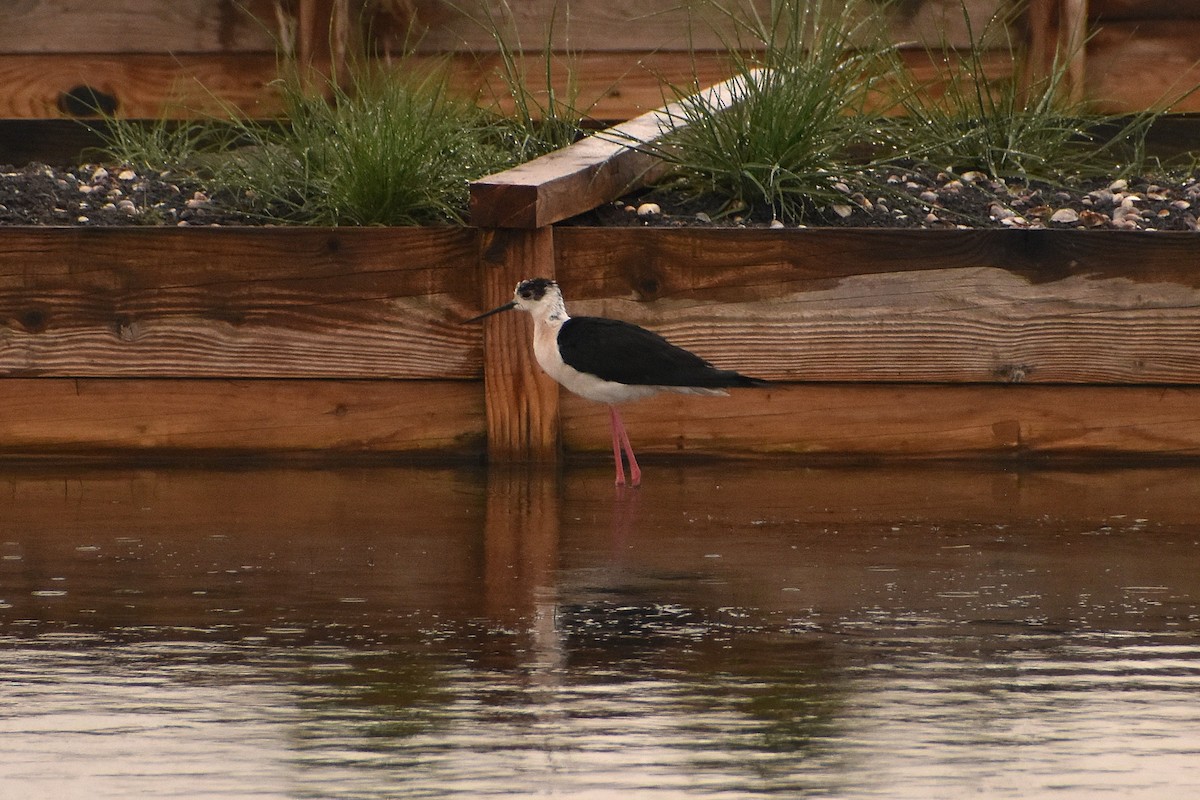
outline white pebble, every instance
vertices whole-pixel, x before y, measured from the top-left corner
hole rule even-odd
[[[1073,223],[1079,221],[1079,215],[1073,208],[1062,208],[1055,211],[1050,217],[1050,221],[1056,223]]]
[[[637,207],[636,212],[639,217],[646,218],[659,215],[662,213],[661,208],[658,203],[643,203]]]
[[[130,169],[126,169],[118,173],[118,179],[124,181],[129,181],[133,180],[137,178],[137,173]]]
[[[93,182],[97,182],[101,180],[106,179],[109,175],[108,171],[103,167],[99,167],[92,173],[91,180]]]
[[[840,218],[847,218],[854,212],[851,206],[843,204],[832,204],[832,209]]]
[[[1108,188],[1110,191],[1115,192],[1122,191],[1128,187],[1128,181],[1124,179],[1117,179],[1110,184]]]
[[[773,219],[770,224],[769,227],[773,229],[780,229],[785,227],[783,222],[777,219]]]

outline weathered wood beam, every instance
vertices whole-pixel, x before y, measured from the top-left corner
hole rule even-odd
[[[484,320],[484,393],[486,403],[489,459],[495,462],[555,462],[559,456],[559,392],[557,384],[542,372],[533,357],[529,317],[523,313],[503,313]],[[521,280],[532,277],[554,277],[554,228],[546,227],[532,230],[495,229],[483,232],[480,241],[479,271],[480,303],[482,311],[494,308],[512,300],[515,285]]]
[[[569,291],[573,313],[614,316],[652,328],[719,365],[769,379],[820,381],[1008,382],[1200,385],[1200,279],[1193,266],[1200,262],[1200,238],[1192,234],[1077,231],[736,230],[566,227],[557,231],[558,277]]]
[[[660,139],[673,124],[679,124],[685,116],[682,103],[676,102],[603,131],[569,146],[508,170],[472,183],[470,201],[471,223],[480,227],[535,228],[552,224],[590,210],[643,184],[660,173],[662,161],[643,147]],[[744,82],[743,78],[733,78],[703,91],[686,102],[704,102],[717,110],[735,101]]]
[[[73,377],[478,378],[482,368],[479,333],[456,324],[477,302],[476,288],[469,282],[477,256],[477,231],[463,228],[123,228],[94,229],[6,228],[0,260],[0,375]]]
[[[21,456],[82,456],[103,457],[200,454],[227,455],[311,455],[340,456],[432,453],[476,457],[485,438],[483,401],[476,383],[450,381],[416,381],[97,379],[0,379],[0,459]]]
[[[758,390],[737,390],[729,398],[705,398],[665,395],[628,406],[622,412],[639,456],[657,453],[759,457],[792,453],[814,459],[967,459],[988,458],[1127,459],[1136,457],[1189,458],[1200,456],[1200,388],[1119,386],[984,386],[801,384]],[[610,446],[605,408],[567,395],[563,404],[564,447],[567,452],[604,454]]]

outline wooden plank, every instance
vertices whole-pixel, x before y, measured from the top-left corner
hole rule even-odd
[[[6,88],[0,95],[0,118],[46,118],[66,115],[64,95],[83,86],[116,99],[116,115],[135,118],[182,118],[206,115],[226,116],[230,106],[252,117],[266,118],[279,115],[283,108],[270,84],[278,78],[278,59],[271,54],[205,55],[97,55],[79,53],[40,55],[0,55],[0,84]]]
[[[768,379],[830,381],[1200,383],[1200,279],[1193,266],[1200,261],[1200,238],[1190,234],[1047,231],[947,231],[821,230],[597,229],[563,227],[557,232],[558,274],[573,313],[612,316],[650,327],[717,364]]]
[[[1176,100],[1171,110],[1178,112],[1200,112],[1200,91],[1192,91],[1200,82],[1200,19],[1144,20],[1103,24],[1088,42],[1088,63],[1086,79],[1086,94],[1100,110],[1111,113],[1121,113],[1159,107]],[[1190,90],[1190,95],[1179,99]]]
[[[1089,17],[1094,20],[1107,23],[1118,20],[1186,19],[1200,19],[1200,5],[1174,0],[1089,0]]]
[[[0,374],[12,376],[101,377],[331,377],[479,378],[482,368],[480,333],[457,324],[479,302],[471,280],[477,255],[476,231],[460,228],[263,228],[5,229],[0,262]]]
[[[378,18],[373,26],[379,44],[394,49],[401,47],[410,21],[424,34],[419,43],[422,52],[485,51],[495,49],[492,29],[498,26],[507,41],[531,51],[543,49],[548,41],[554,50],[589,52],[609,50],[636,50],[650,52],[719,50],[738,42],[738,28],[725,13],[703,4],[681,3],[677,0],[605,0],[565,4],[558,0],[524,0],[519,3],[491,0],[462,4],[448,3],[437,0],[416,0],[393,6],[399,10],[400,19]],[[955,47],[968,46],[970,38],[960,3],[922,0],[897,4],[887,12],[888,30],[894,42],[936,43],[945,40]],[[964,0],[975,32],[981,31],[987,19],[1005,4],[1000,0]],[[725,8],[755,9],[764,19],[770,19],[770,0],[741,0],[723,4]],[[844,11],[838,4],[829,3],[831,10]],[[739,38],[747,45],[745,32]]]
[[[0,53],[158,53],[273,52],[280,35],[276,22],[275,4],[268,0],[245,0],[241,2],[222,0],[190,0],[186,2],[164,3],[157,0],[106,0],[100,3],[81,3],[76,0],[32,0],[28,2],[10,2],[0,5]]]
[[[559,451],[559,393],[557,384],[542,372],[533,358],[529,318],[523,313],[501,313],[482,322],[485,341],[483,373],[488,425],[488,456],[496,462],[552,462],[557,460]],[[547,227],[534,230],[492,230],[484,232],[480,241],[480,298],[483,311],[512,301],[514,288],[520,280],[534,276],[553,277],[554,261],[554,228]]]
[[[472,224],[483,227],[533,228],[545,226],[588,211],[644,183],[659,173],[662,161],[637,147],[656,140],[685,114],[677,102],[586,138],[574,144],[503,172],[472,183],[470,201]],[[735,78],[704,91],[704,99],[715,109],[726,108],[742,93],[743,79]]]
[[[729,398],[705,398],[664,395],[625,407],[622,412],[638,455],[686,453],[701,455],[774,455],[788,453],[817,458],[933,458],[1042,457],[1087,459],[1144,456],[1193,458],[1200,455],[1200,389],[1143,387],[856,385],[801,384],[758,390],[738,390]],[[606,407],[566,395],[563,402],[563,435],[566,452],[603,454],[611,451]]]
[[[1087,0],[1030,0],[1024,13],[1028,27],[1027,60],[1030,67],[1025,76],[1027,82],[1044,79],[1058,70],[1065,70],[1065,78],[1062,83],[1063,99],[1073,103],[1081,103],[1084,99],[1087,51],[1085,45],[1088,37],[1087,16]]]
[[[278,78],[278,59],[266,54],[156,56],[152,55],[77,55],[0,55],[0,77],[7,89],[0,96],[0,118],[50,118],[64,115],[63,95],[79,87],[89,87],[115,99],[117,116],[132,118],[187,118],[208,115],[225,116],[231,106],[252,117],[267,118],[282,114],[282,104],[270,84]],[[567,97],[577,90],[576,106],[593,120],[617,123],[656,109],[673,98],[673,86],[683,91],[695,85],[710,86],[731,77],[729,58],[723,53],[649,53],[629,51],[574,54],[554,59],[552,85],[558,97]],[[500,58],[494,54],[460,54],[449,59],[451,90],[505,114],[513,111],[512,97],[498,70]],[[939,72],[921,49],[901,53],[916,77],[936,93]],[[989,77],[1000,78],[1012,73],[1012,60],[996,52],[985,55]],[[535,92],[544,85],[545,63],[540,57],[530,57],[525,66]],[[418,69],[434,58],[418,57],[412,63]]]
[[[477,383],[433,381],[375,381],[23,379],[0,379],[0,458],[32,455],[113,457],[122,455],[320,453],[332,456],[434,452],[463,454],[480,452],[485,437],[482,398]]]

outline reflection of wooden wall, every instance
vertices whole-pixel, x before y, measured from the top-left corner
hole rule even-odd
[[[277,45],[328,70],[368,40],[388,50],[400,47],[409,28],[420,33],[419,48],[426,55],[450,52],[461,88],[473,91],[488,83],[497,65],[489,32],[442,0],[196,0],[169,4],[154,0],[114,0],[86,5],[60,0],[23,0],[0,6],[0,117],[38,118],[71,115],[78,105],[71,97],[111,102],[125,116],[191,115],[230,103],[258,116],[279,110],[268,85],[276,75]],[[583,101],[601,119],[627,118],[661,103],[661,80],[686,84],[694,73],[704,82],[714,82],[728,74],[721,46],[729,37],[729,26],[717,31],[680,0],[520,0],[472,0],[457,5],[502,18],[507,4],[516,37],[530,51],[540,51],[547,40],[548,19],[556,20],[550,40],[559,54],[570,52]],[[1090,32],[1094,36],[1075,64],[1077,94],[1101,100],[1108,109],[1143,108],[1177,85],[1200,80],[1200,9],[1195,3],[1142,0],[1032,0],[1027,23],[1013,32],[1018,41],[1028,41],[1035,64],[1058,42]],[[893,10],[891,34],[897,41],[914,43],[909,62],[917,66],[924,55],[918,44],[944,36],[958,47],[969,41],[958,0],[907,0]],[[966,0],[975,28],[1009,0]],[[1191,98],[1186,108],[1200,110],[1200,98]],[[741,0],[765,6],[768,0]],[[565,86],[565,70],[555,80]]]

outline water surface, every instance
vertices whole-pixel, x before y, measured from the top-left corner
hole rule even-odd
[[[0,798],[678,797],[995,798],[1200,797],[1200,517],[1200,473],[1180,468],[1079,472],[946,468],[829,469],[651,464],[641,491],[614,491],[607,466],[550,472],[414,469],[240,471],[9,469],[0,481]]]

